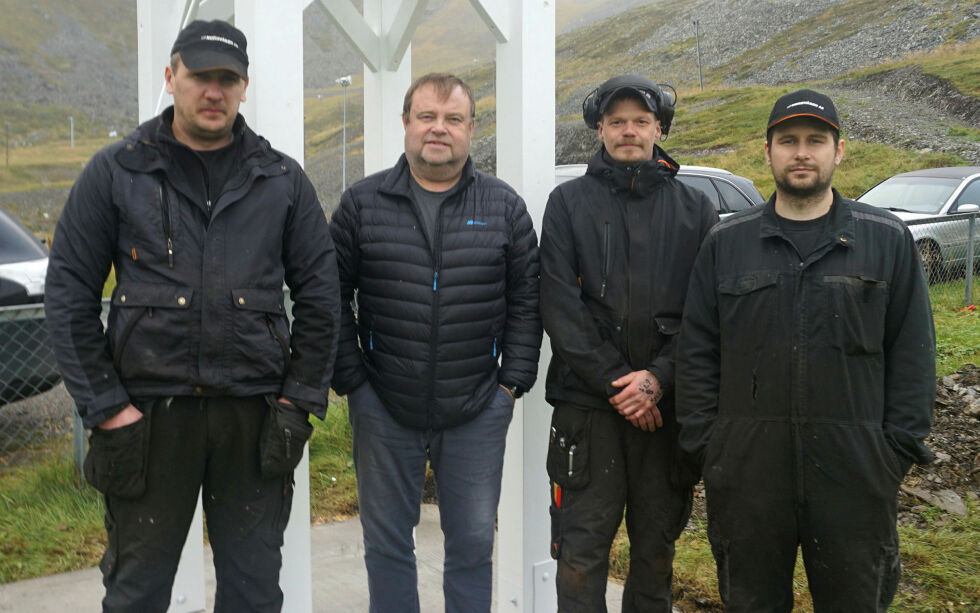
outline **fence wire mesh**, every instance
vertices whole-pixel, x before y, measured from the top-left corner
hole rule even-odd
[[[931,284],[964,283],[964,301],[966,305],[973,304],[973,294],[980,266],[980,230],[977,213],[961,214],[906,221],[918,247],[923,268]]]
[[[28,306],[0,307],[0,470],[22,463],[49,447],[52,439],[63,438],[73,431],[73,405],[63,386],[56,366],[55,357],[48,337],[42,304]]]

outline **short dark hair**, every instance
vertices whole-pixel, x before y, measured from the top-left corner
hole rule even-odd
[[[828,124],[817,119],[805,117],[797,117],[789,121],[803,121],[819,127],[823,130],[830,132],[832,134],[835,148],[838,146],[840,139],[840,132],[834,129]],[[773,132],[783,124],[777,124],[767,130],[766,137],[766,142],[767,146],[771,147]]]
[[[176,52],[171,55],[170,65],[172,72],[176,74],[181,60],[180,52]]]
[[[432,85],[436,90],[441,100],[446,100],[457,87],[461,88],[469,99],[470,105],[470,117],[471,121],[475,119],[475,101],[472,90],[462,79],[451,73],[434,73],[426,74],[416,79],[411,85],[406,93],[403,104],[403,118],[407,119],[410,112],[413,95],[419,88],[425,85]]]

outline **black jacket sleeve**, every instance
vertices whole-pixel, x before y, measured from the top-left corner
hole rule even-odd
[[[541,244],[541,313],[543,325],[551,340],[553,350],[571,369],[597,393],[610,398],[620,391],[610,383],[632,371],[618,349],[610,342],[602,339],[592,314],[581,298],[572,228],[574,222],[557,188],[549,197],[543,220]]]
[[[107,149],[90,159],[71,191],[54,234],[45,285],[45,310],[50,337],[66,387],[76,403],[79,414],[86,427],[93,427],[115,415],[129,403],[129,397],[115,370],[100,317],[102,288],[109,273],[117,240],[118,212],[112,201],[112,177]]]
[[[362,354],[358,339],[358,331],[354,308],[354,294],[358,282],[360,255],[357,237],[359,224],[357,208],[350,188],[342,195],[340,204],[333,214],[330,225],[330,231],[336,246],[340,288],[341,312],[339,343],[335,372],[332,385],[337,394],[344,395],[354,390],[367,380],[367,372],[362,360]]]
[[[930,430],[932,411],[935,399],[935,335],[927,282],[920,266],[917,250],[910,232],[905,227],[903,241],[899,244],[900,252],[894,257],[895,265],[886,314],[883,349],[885,358],[884,419],[883,428],[885,437],[900,456],[910,462],[925,464],[932,461],[933,455],[923,442]]]
[[[540,346],[542,339],[542,328],[539,313],[539,259],[537,239],[530,216],[522,199],[515,196],[516,201],[511,208],[510,227],[511,241],[507,256],[506,300],[507,314],[502,344],[501,368],[498,372],[498,382],[506,386],[515,386],[524,391],[529,390],[535,382],[540,354]]]
[[[711,435],[718,410],[718,401],[720,382],[720,330],[716,289],[714,240],[709,235],[698,254],[688,288],[680,333],[677,341],[676,386],[676,416],[680,426],[679,443],[682,449],[697,459],[699,465],[703,463],[704,453]]]
[[[292,315],[291,358],[282,387],[282,395],[288,399],[295,400],[322,419],[326,416],[326,404],[337,350],[340,319],[340,295],[335,251],[326,220],[313,187],[305,173],[297,166],[298,179],[296,198],[284,230],[283,255],[285,278],[293,303]]]
[[[676,320],[674,330],[660,330],[670,338],[647,368],[657,379],[665,396],[673,393],[675,386],[675,367],[678,338]],[[710,200],[698,190],[699,203],[700,225],[698,232],[698,245],[703,244],[705,238],[713,226],[719,222],[719,216]],[[679,290],[686,294],[687,286]]]

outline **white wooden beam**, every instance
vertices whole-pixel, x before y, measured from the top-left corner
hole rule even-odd
[[[510,18],[511,2],[508,0],[470,0],[471,4],[495,38],[498,43],[506,43],[511,36],[510,28],[512,24]]]
[[[402,103],[405,94],[411,83],[411,64],[410,45],[407,45],[403,54],[408,60],[402,61],[394,68],[385,63],[380,70],[373,70],[366,62],[363,72],[364,88],[364,176],[392,166],[404,150],[404,131],[401,121]],[[402,4],[401,0],[364,0],[364,20],[375,32],[391,32]]]
[[[389,70],[397,70],[410,44],[417,27],[423,16],[428,0],[404,0],[401,4],[395,18],[385,36],[385,67]]]
[[[209,20],[207,21],[218,19],[232,22],[234,15],[234,0],[200,0],[196,15],[192,16],[188,23],[194,19]]]
[[[318,4],[323,8],[328,17],[360,56],[362,60],[372,72],[378,71],[384,64],[384,55],[382,51],[382,39],[379,35],[380,29],[376,30],[372,29],[365,17],[360,14],[349,0],[317,0]]]
[[[498,43],[496,56],[497,176],[509,183],[523,196],[539,234],[547,198],[554,185],[555,139],[555,0],[513,0],[492,2],[483,0],[479,4],[494,6],[497,18],[510,20],[497,22],[499,31],[506,35],[506,42]],[[556,610],[555,563],[550,557],[550,486],[545,467],[551,408],[544,398],[544,379],[551,356],[550,343],[545,335],[541,353],[538,382],[516,407],[507,438],[502,497],[499,512],[497,595],[499,613],[540,613]]]

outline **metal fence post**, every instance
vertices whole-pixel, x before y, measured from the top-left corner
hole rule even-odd
[[[85,456],[87,450],[86,431],[78,412],[77,407],[72,401],[73,419],[73,439],[72,443],[74,459],[79,475],[83,475],[83,464]]]
[[[969,219],[969,229],[966,254],[965,277],[965,306],[973,305],[973,281],[975,264],[974,259],[976,235],[976,222],[978,213],[973,213]]]

